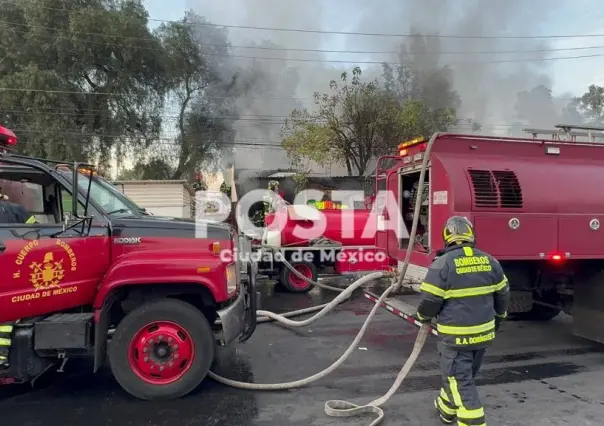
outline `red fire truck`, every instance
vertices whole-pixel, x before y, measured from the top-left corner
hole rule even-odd
[[[95,173],[93,165],[75,162],[71,164],[16,155],[7,149],[17,144],[17,137],[0,126],[0,184],[4,199],[20,205],[36,218],[36,223],[0,223],[0,323],[18,321],[14,328],[8,368],[0,369],[2,382],[29,382],[55,365],[62,367],[69,358],[93,355],[95,372],[109,359],[114,377],[126,391],[141,399],[165,399],[183,396],[194,389],[205,377],[213,360],[216,345],[227,345],[250,338],[256,325],[255,265],[222,261],[221,250],[234,250],[240,242],[230,226],[219,224],[208,224],[206,238],[196,238],[194,221],[145,214],[142,209]]]
[[[578,335],[604,344],[604,330],[600,320],[604,317],[604,230],[601,226],[604,216],[604,203],[597,188],[604,179],[604,145],[594,139],[604,136],[600,128],[560,125],[553,131],[526,129],[534,138],[499,137],[458,134],[436,134],[429,161],[419,221],[420,225],[406,277],[412,286],[421,283],[437,251],[443,247],[441,231],[447,218],[453,215],[465,216],[475,225],[479,247],[499,259],[509,279],[512,292],[511,313],[521,318],[536,320],[550,320],[562,311],[573,316],[574,331]],[[376,190],[391,191],[402,213],[402,226],[410,231],[416,196],[409,196],[417,186],[427,140],[419,138],[400,145],[398,155],[382,157],[378,163]],[[384,209],[378,217],[377,246],[401,263],[405,257],[409,239],[397,238],[394,229],[387,229],[388,213]],[[391,311],[402,315],[415,311],[416,296],[387,299],[385,306]],[[365,293],[368,298],[375,301],[375,294]]]
[[[265,218],[265,231],[262,243],[278,249],[277,251],[265,250],[258,246],[255,252],[263,254],[257,259],[260,273],[277,276],[280,283],[290,292],[308,292],[313,286],[295,274],[280,261],[279,255],[286,259],[298,272],[307,278],[316,281],[320,272],[324,273],[331,269],[338,275],[356,274],[363,272],[387,269],[392,263],[392,259],[386,255],[385,251],[375,247],[375,225],[376,215],[369,210],[361,209],[321,208],[322,205],[282,205],[273,213],[267,214]]]

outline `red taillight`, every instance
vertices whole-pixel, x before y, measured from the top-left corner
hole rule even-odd
[[[554,262],[560,262],[564,260],[566,258],[560,253],[555,252],[550,254],[546,257],[550,260]]]

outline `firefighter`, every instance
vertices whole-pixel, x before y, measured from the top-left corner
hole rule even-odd
[[[28,213],[27,210],[20,205],[9,201],[7,196],[2,193],[2,189],[0,186],[0,223],[23,224],[32,224],[37,222],[34,216]],[[11,345],[11,339],[13,328],[13,323],[0,324],[0,368],[7,368],[9,364],[8,362],[8,358]]]
[[[268,183],[268,190],[263,197],[264,207],[264,215],[276,212],[275,211],[279,205],[279,182],[275,180],[270,180]]]
[[[0,223],[18,223],[33,224],[37,222],[36,218],[32,215],[21,205],[10,201],[9,196],[5,194],[4,187],[9,186],[9,194],[13,181],[0,181]]]
[[[509,284],[501,266],[496,259],[475,247],[475,234],[472,224],[465,217],[453,216],[446,222],[443,232],[445,247],[434,261],[420,287],[422,298],[416,314],[417,319],[422,322],[429,322],[435,319],[438,333],[438,345],[443,382],[440,392],[434,403],[441,420],[449,425],[457,420],[458,426],[486,425],[484,410],[474,383],[474,379],[480,368],[486,349],[493,341],[501,323],[506,318],[509,301]]]

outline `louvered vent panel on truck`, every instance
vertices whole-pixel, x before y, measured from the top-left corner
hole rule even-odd
[[[512,171],[494,171],[492,172],[498,187],[501,208],[523,208],[523,201],[522,190],[516,174]]]
[[[469,169],[468,173],[471,179],[474,198],[474,203],[475,207],[480,207],[495,208],[499,206],[499,200],[496,182],[492,173],[487,170],[477,170]]]

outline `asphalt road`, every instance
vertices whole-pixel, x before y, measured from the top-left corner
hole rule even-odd
[[[341,399],[367,403],[386,392],[412,347],[417,329],[381,308],[371,328],[359,347],[344,365],[330,376],[306,388],[277,392],[254,392],[231,389],[209,380],[205,381],[194,394],[180,400],[160,403],[138,401],[125,394],[113,380],[107,368],[97,375],[91,374],[92,363],[84,361],[69,365],[65,374],[44,377],[35,389],[21,386],[6,386],[0,389],[0,426],[261,426],[368,425],[371,418],[339,419],[326,417],[323,411],[324,400]],[[504,326],[496,342],[489,352],[478,382],[490,426],[602,425],[604,416],[604,347],[571,336],[568,318],[559,318],[547,323],[508,322]],[[293,331],[271,324],[261,325],[249,342],[220,352],[217,370],[220,374],[238,380],[268,383],[299,379],[320,371],[337,359],[353,339],[371,307],[369,300],[359,297],[342,306],[316,324]],[[396,395],[387,403],[384,425],[425,426],[439,425],[431,403],[440,384],[435,341],[431,337],[410,376]],[[266,286],[263,308],[278,311],[298,309],[330,299],[334,293],[313,292],[307,295],[275,294],[273,286]]]

